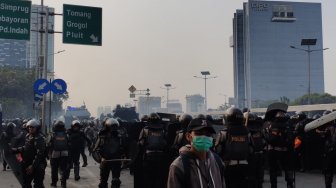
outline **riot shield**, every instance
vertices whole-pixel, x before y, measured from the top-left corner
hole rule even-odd
[[[19,182],[22,186],[23,181],[22,166],[21,168],[22,160],[22,156],[19,152],[19,154],[15,154],[11,151],[11,147],[10,146],[6,141],[7,140],[3,139],[1,140],[0,141],[0,149],[3,153],[4,160],[5,160],[12,170],[12,171]]]
[[[101,163],[101,157],[98,151],[97,150],[93,150],[92,152],[92,156],[94,160],[98,163]]]
[[[307,132],[311,130],[315,129],[326,124],[327,123],[328,123],[336,119],[336,111],[335,111],[333,112],[332,112],[317,119],[307,124],[306,125],[304,129],[305,132]]]

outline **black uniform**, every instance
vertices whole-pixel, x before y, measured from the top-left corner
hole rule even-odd
[[[246,188],[248,185],[248,159],[251,152],[251,146],[249,133],[247,129],[243,124],[243,114],[239,109],[235,108],[229,108],[224,115],[225,120],[227,125],[227,129],[222,130],[217,136],[215,145],[216,151],[220,156],[223,160],[226,165],[225,172],[225,176],[226,184],[227,188]]]
[[[279,164],[285,172],[285,179],[287,183],[287,187],[290,188],[294,187],[294,183],[295,183],[293,166],[292,161],[293,163],[293,151],[294,147],[293,145],[294,141],[293,134],[290,127],[287,123],[288,119],[283,112],[278,112],[279,116],[275,118],[272,122],[264,122],[269,125],[266,129],[267,129],[265,136],[268,146],[268,158],[269,168],[270,174],[271,188],[277,188],[277,175],[279,171]]]
[[[111,129],[106,129],[106,128],[100,132],[96,144],[95,149],[105,161],[106,162],[102,161],[100,165],[100,181],[99,188],[108,188],[108,179],[111,170],[112,176],[111,187],[119,187],[121,183],[120,179],[121,165],[121,161],[114,161],[112,162],[108,160],[121,159],[125,152],[126,139],[127,135],[124,129],[120,128],[115,130]]]
[[[11,124],[7,125],[4,132],[2,132],[0,136],[0,140],[5,142],[7,143],[11,143],[11,142],[15,135],[14,134],[14,128]],[[7,163],[5,159],[4,158],[3,151],[1,151],[3,159],[2,158],[3,162],[3,171],[6,171],[7,167]]]
[[[185,135],[187,131],[187,127],[191,120],[192,120],[192,116],[188,114],[184,114],[180,117],[179,121],[180,125],[180,130],[177,131],[175,137],[174,141],[172,145],[172,150],[174,158],[173,160],[175,160],[175,158],[179,156],[179,150],[181,147],[186,145],[189,144],[189,143],[186,138]],[[177,126],[176,124],[175,126]]]
[[[70,172],[70,168],[73,167],[74,171],[74,177],[77,182],[80,178],[79,172],[80,170],[80,156],[81,152],[85,146],[86,137],[84,133],[78,129],[78,130],[73,129],[75,128],[70,128],[72,129],[69,129],[67,133],[68,133],[70,153],[69,152],[70,156],[69,159],[70,165],[68,166],[67,175],[67,179],[69,176]]]
[[[300,145],[295,146],[295,152],[296,156],[298,159],[300,166],[300,170],[301,172],[305,171],[305,166],[306,144],[306,132],[305,134],[304,129],[305,125],[310,121],[307,119],[305,119],[300,121],[295,125],[295,129],[294,133],[295,139],[297,139],[301,141]]]
[[[322,131],[319,131],[319,132],[325,139],[325,145],[323,159],[324,157],[324,168],[323,170],[325,178],[325,182],[326,188],[331,188],[332,186],[334,171],[334,170],[336,167],[336,129],[335,124],[331,123]]]
[[[80,154],[81,155],[83,160],[83,164],[82,167],[86,167],[88,165],[87,161],[87,157],[85,153],[85,149],[87,145],[88,146],[91,144],[87,142],[87,139],[84,140],[84,145],[81,149]],[[85,122],[85,126],[84,124],[81,128],[81,130],[84,134],[86,139],[85,129],[87,125],[86,124]]]
[[[252,156],[251,154],[248,161],[249,165],[249,184],[251,188],[262,188],[262,186],[264,178],[264,170],[265,152],[264,150],[266,145],[266,141],[264,139],[262,127],[262,120],[257,118],[256,121],[250,122],[249,120],[247,127],[250,133],[252,144],[253,149]]]
[[[41,133],[37,133],[35,134],[27,134],[25,144],[23,147],[15,148],[12,150],[18,152],[22,152],[23,156],[22,168],[23,178],[23,183],[22,187],[25,188],[31,188],[32,186],[31,184],[34,179],[34,188],[44,188],[44,186],[43,182],[45,173],[45,169],[47,165],[46,158],[46,145],[45,138]],[[27,173],[27,168],[32,168],[32,172],[31,174]]]
[[[165,153],[167,150],[167,144],[165,132],[164,127],[160,122],[152,122],[142,130],[139,137],[139,143],[141,154],[143,158],[143,179],[144,187],[151,188],[165,187],[167,176],[166,172],[168,171],[168,158]]]
[[[60,169],[61,179],[61,185],[62,187],[66,187],[67,170],[69,151],[69,146],[68,137],[66,133],[66,131],[64,127],[59,129],[55,128],[52,134],[49,136],[47,144],[49,155],[51,167],[51,175],[52,181],[51,186],[57,187],[56,186],[58,179],[58,173]]]

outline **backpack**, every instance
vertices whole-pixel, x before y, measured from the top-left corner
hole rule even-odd
[[[54,132],[53,135],[53,150],[57,151],[61,151],[68,150],[68,141],[67,134],[64,132]]]
[[[259,152],[263,151],[265,146],[265,142],[262,135],[261,131],[250,131],[251,139],[253,147],[254,152]]]
[[[102,151],[107,155],[111,156],[115,155],[119,153],[121,148],[121,139],[116,135],[112,137],[111,136],[105,137],[107,136],[102,136],[101,138],[103,141]]]
[[[164,151],[167,145],[167,142],[165,138],[165,133],[164,129],[160,129],[154,130],[156,129],[150,129],[146,128],[145,130],[144,128],[144,134],[146,138],[146,147],[145,145],[146,150],[157,151]]]
[[[286,128],[284,127],[274,125],[276,124],[271,124],[271,125],[268,131],[268,142],[271,146],[276,147],[286,147],[288,146],[287,139]]]
[[[190,159],[189,155],[185,154],[180,154],[183,166],[184,172],[184,178],[183,187],[187,188],[191,187],[190,184],[190,162],[189,158]],[[224,171],[224,164],[223,164],[221,159],[220,158],[216,153],[212,152],[211,152],[215,159],[220,169],[221,177],[223,177]],[[222,180],[223,182],[223,179]]]
[[[223,143],[223,147],[226,147],[223,149],[224,153],[224,159],[229,160],[247,160],[248,157],[250,153],[249,134],[247,130],[245,135],[240,133],[236,133],[236,131],[231,131],[231,129],[229,129],[225,132],[223,133],[226,135],[224,135],[226,139],[224,139],[225,143]]]

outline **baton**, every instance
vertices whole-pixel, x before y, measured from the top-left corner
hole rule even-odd
[[[111,159],[109,160],[105,160],[105,162],[110,162],[123,161],[133,161],[130,159]]]

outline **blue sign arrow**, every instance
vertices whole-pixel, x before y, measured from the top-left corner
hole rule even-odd
[[[48,92],[50,89],[50,84],[48,80],[44,79],[39,79],[35,81],[33,88],[35,92],[36,93],[40,94],[44,94]]]
[[[51,84],[51,88],[50,88],[53,93],[58,94],[62,94],[66,92],[67,86],[66,82],[64,80],[60,79],[56,79],[54,80],[53,80]]]

